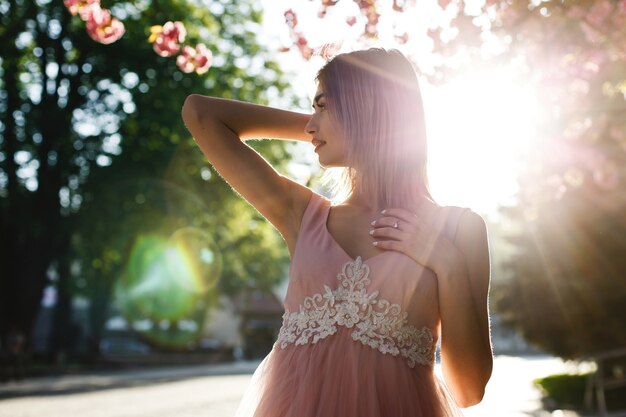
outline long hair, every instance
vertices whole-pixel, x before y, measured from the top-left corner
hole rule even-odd
[[[424,110],[416,72],[408,59],[397,49],[371,48],[337,55],[318,71],[316,79],[325,93],[327,110],[337,121],[346,140],[346,166],[338,170],[326,170],[321,181],[328,185],[330,177],[335,180],[331,191],[333,199],[346,198],[356,190],[363,196],[372,208],[395,207],[414,209],[425,200],[434,201],[429,189],[427,173],[427,148]]]

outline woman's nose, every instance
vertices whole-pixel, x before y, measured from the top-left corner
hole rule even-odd
[[[317,130],[315,119],[315,115],[312,115],[309,120],[305,126],[305,132],[309,134],[314,134]]]

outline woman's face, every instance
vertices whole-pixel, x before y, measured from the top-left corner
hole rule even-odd
[[[314,112],[311,118],[305,127],[305,132],[312,136],[312,143],[318,156],[320,165],[325,168],[346,166],[345,157],[346,143],[345,139],[341,133],[341,129],[337,121],[328,110],[326,105],[327,101],[322,88],[318,86],[312,105]]]

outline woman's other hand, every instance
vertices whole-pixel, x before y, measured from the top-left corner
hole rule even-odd
[[[453,244],[442,232],[443,225],[445,218],[431,214],[418,215],[408,210],[400,208],[391,208],[384,210],[380,217],[374,221],[370,233],[375,240],[374,245],[382,249],[399,251],[410,257],[418,263],[436,272],[448,263],[452,255],[456,250]],[[376,240],[376,238],[385,238],[390,240]]]

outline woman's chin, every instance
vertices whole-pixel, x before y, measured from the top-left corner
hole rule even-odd
[[[318,153],[318,164],[323,168],[330,168],[334,166],[336,166],[322,156],[321,157]]]
[[[341,162],[342,161],[336,161],[330,160],[322,155],[318,154],[318,163],[321,167],[326,169],[331,168],[347,167],[347,165],[346,164]]]

